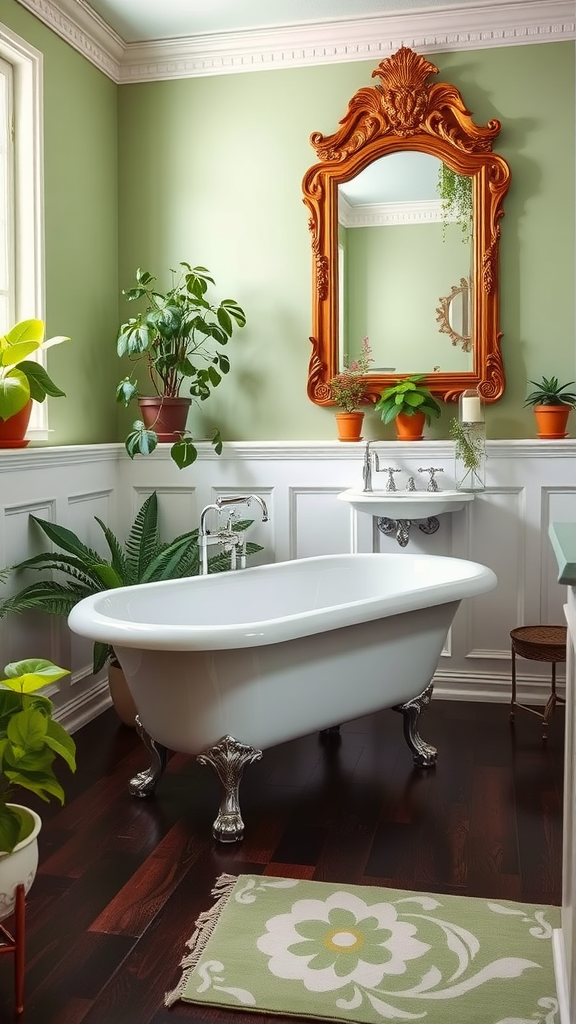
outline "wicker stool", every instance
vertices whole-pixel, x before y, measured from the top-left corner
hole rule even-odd
[[[514,708],[519,707],[536,715],[542,719],[542,738],[546,741],[548,725],[556,704],[565,704],[564,699],[556,693],[556,663],[566,661],[566,644],[567,626],[537,625],[519,627],[511,630],[512,682],[511,707],[509,718],[512,723],[514,719]],[[543,714],[516,701],[516,654],[526,659],[551,663],[551,692]]]

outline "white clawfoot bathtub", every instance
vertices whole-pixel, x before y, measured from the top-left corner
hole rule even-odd
[[[225,796],[212,832],[222,842],[242,838],[244,828],[238,805],[238,788],[244,764],[260,758],[262,749],[388,707],[404,712],[404,730],[416,764],[427,767],[435,762],[436,751],[421,741],[416,728],[420,712],[430,701],[433,676],[452,621],[461,600],[488,592],[498,584],[494,572],[481,564],[449,557],[402,553],[317,556],[217,574],[114,589],[83,599],[71,612],[68,622],[74,632],[112,645],[124,671],[138,711],[137,726],[158,763],[132,780],[131,791],[140,796],[152,793],[164,769],[166,749],[196,755],[202,763],[210,763],[224,783]]]

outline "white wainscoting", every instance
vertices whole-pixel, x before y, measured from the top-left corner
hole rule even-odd
[[[383,536],[370,516],[356,513],[335,497],[341,489],[361,485],[363,445],[334,442],[239,442],[226,444],[219,458],[208,444],[202,445],[197,463],[185,471],[177,470],[165,445],[148,458],[128,459],[121,445],[76,446],[0,452],[0,567],[47,548],[47,541],[29,518],[31,513],[69,527],[92,546],[104,551],[102,534],[93,518],[96,514],[123,538],[142,501],[154,488],[158,494],[164,540],[199,525],[200,510],[220,495],[257,493],[267,501],[271,521],[262,524],[256,503],[247,512],[254,521],[249,537],[265,547],[251,564],[335,552],[362,551],[401,551],[394,537]],[[558,584],[556,563],[548,537],[549,522],[576,521],[576,441],[488,441],[487,488],[460,512],[443,515],[436,535],[425,535],[413,526],[407,551],[420,551],[472,559],[491,566],[500,578],[496,592],[465,602],[459,609],[435,678],[436,695],[471,700],[508,701],[510,696],[510,630],[520,624],[563,623],[564,588]],[[66,727],[74,729],[101,711],[109,702],[106,679],[91,676],[91,644],[71,634],[64,622],[32,614],[0,620],[0,667],[17,658],[44,655],[71,669],[71,676],[55,686],[50,694]],[[419,488],[425,489],[428,477],[418,471],[429,466],[444,470],[437,478],[441,487],[453,487],[453,444],[447,441],[375,442],[381,465],[402,469],[395,482],[401,488],[412,474]],[[518,659],[519,700],[543,703],[549,689],[549,665]],[[0,592],[7,595],[15,589],[12,579]],[[375,486],[384,486],[384,474],[375,477]]]

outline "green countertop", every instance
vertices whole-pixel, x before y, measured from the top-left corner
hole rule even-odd
[[[556,558],[559,571],[558,582],[571,586],[576,586],[576,523],[565,522],[549,524],[549,535]]]

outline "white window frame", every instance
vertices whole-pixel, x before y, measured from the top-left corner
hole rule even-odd
[[[45,320],[44,221],[43,108],[43,54],[0,23],[0,57],[12,66],[15,135],[14,133],[14,265],[13,270],[14,322],[30,318]],[[47,403],[34,402],[27,437],[34,439],[48,438]]]

